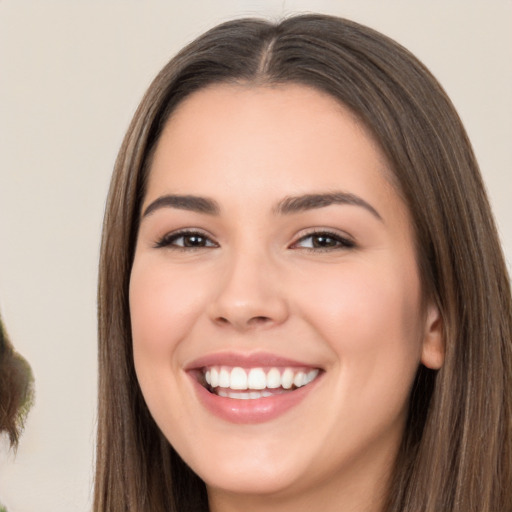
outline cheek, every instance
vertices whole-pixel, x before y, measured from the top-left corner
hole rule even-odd
[[[179,425],[182,411],[186,411],[189,404],[183,400],[183,377],[179,362],[180,352],[183,348],[185,339],[197,317],[204,309],[204,297],[200,295],[201,288],[199,282],[195,283],[193,275],[171,269],[150,259],[136,258],[133,265],[130,280],[129,299],[133,346],[134,364],[138,382],[147,405],[156,422],[164,432],[169,433],[171,426]]]
[[[421,353],[422,322],[421,307],[421,289],[414,261],[400,265],[384,260],[378,264],[365,264],[365,260],[358,260],[351,264],[341,266],[334,272],[328,268],[324,274],[317,274],[316,279],[307,286],[308,293],[303,295],[302,308],[304,314],[328,342],[337,356],[339,363],[346,367],[357,367],[363,372],[377,372],[385,366],[407,371],[407,364],[415,372]]]
[[[135,260],[131,274],[129,299],[132,333],[135,354],[142,351],[147,352],[152,352],[156,355],[169,351],[185,337],[197,315],[204,309],[204,300],[202,288],[198,283],[194,283],[194,276],[183,272],[175,271],[169,271],[156,264],[139,262]]]
[[[180,355],[186,347],[185,340],[204,309],[206,291],[199,281],[200,276],[175,269],[169,269],[167,265],[147,259],[134,260],[130,281],[129,299],[133,346],[134,365],[138,381],[147,404],[157,422],[162,425],[175,423],[174,412],[182,409],[184,405],[180,402],[179,393],[162,393],[162,389],[170,390],[178,389],[183,385],[180,366]],[[176,406],[171,408],[165,405],[169,400]]]
[[[352,266],[347,269],[318,280],[308,290],[307,304],[303,303],[303,310],[309,310],[309,319],[333,353],[332,363],[333,395],[338,406],[331,405],[325,418],[325,422],[335,426],[331,449],[335,449],[338,430],[344,431],[350,446],[359,446],[363,438],[368,445],[379,436],[401,432],[405,419],[409,393],[421,358],[421,335],[420,286],[414,266],[413,272],[384,265],[370,266],[362,265]]]

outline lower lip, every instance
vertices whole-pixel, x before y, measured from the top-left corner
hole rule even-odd
[[[226,397],[222,397],[210,392],[201,385],[195,378],[191,377],[199,400],[206,409],[218,417],[231,423],[242,424],[251,424],[267,422],[276,418],[282,415],[292,408],[300,404],[305,397],[314,389],[320,377],[318,377],[312,382],[307,385],[292,391],[279,394],[269,397],[265,397],[254,399],[235,399]]]

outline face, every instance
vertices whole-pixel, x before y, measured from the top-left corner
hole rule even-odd
[[[258,87],[219,85],[195,93],[179,106],[166,126],[154,154],[144,201],[130,284],[130,302],[135,368],[143,394],[156,423],[180,455],[207,484],[211,500],[236,495],[262,495],[285,498],[310,494],[350,492],[375,494],[388,472],[402,435],[410,389],[420,361],[433,368],[442,364],[438,314],[434,307],[424,307],[408,212],[389,180],[391,172],[379,148],[358,120],[332,98],[305,86]]]

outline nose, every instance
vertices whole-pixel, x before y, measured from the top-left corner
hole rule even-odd
[[[243,331],[259,328],[267,328],[284,323],[289,315],[288,305],[280,282],[278,278],[278,271],[272,263],[269,257],[243,254],[234,257],[221,272],[218,278],[218,284],[217,292],[210,305],[209,312],[211,320],[219,325],[230,326],[236,330]]]

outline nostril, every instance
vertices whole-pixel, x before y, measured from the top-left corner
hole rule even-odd
[[[266,323],[271,320],[269,317],[263,316],[255,316],[249,320],[249,323],[256,324],[261,324]]]
[[[263,316],[256,316],[252,317],[245,321],[238,323],[235,319],[231,320],[225,317],[219,316],[215,320],[218,324],[223,325],[227,325],[232,324],[239,327],[245,326],[246,327],[262,325],[266,324],[272,321],[271,317]]]

